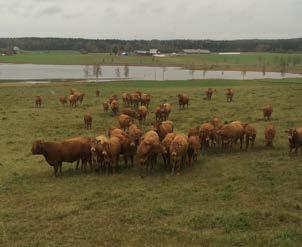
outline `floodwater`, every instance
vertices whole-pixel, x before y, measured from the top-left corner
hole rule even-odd
[[[124,79],[133,80],[178,80],[201,79],[244,79],[260,79],[269,78],[273,79],[292,78],[302,77],[302,74],[298,74],[288,73],[282,74],[279,72],[268,72],[264,74],[261,72],[247,72],[244,76],[241,71],[208,71],[196,70],[194,71],[177,67],[157,67],[135,66],[101,66],[98,79],[102,81],[109,80],[120,80]],[[52,80],[57,79],[61,80],[74,79],[81,79],[94,80],[96,77],[93,72],[93,66],[73,65],[47,65],[25,64],[2,64],[0,66],[0,80]]]

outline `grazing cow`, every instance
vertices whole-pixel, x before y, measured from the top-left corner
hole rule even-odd
[[[189,137],[188,138],[188,160],[190,166],[192,162],[192,160],[197,161],[200,149],[201,149],[201,146],[198,134],[197,135],[193,135]]]
[[[256,133],[257,133],[255,128],[249,124],[243,124],[245,134],[246,148],[247,150],[249,146],[249,142],[251,142],[251,148],[255,147],[254,146],[255,141],[256,137]]]
[[[141,166],[146,166],[146,172],[148,175],[149,171],[153,169],[157,161],[157,156],[163,152],[162,146],[161,146],[158,134],[154,131],[150,131],[146,132],[141,141],[138,147],[137,152],[138,159],[140,167]]]
[[[96,91],[96,97],[100,97],[100,90],[98,88]]]
[[[154,131],[156,131],[159,136],[160,140],[162,141],[168,133],[172,133],[174,128],[173,122],[171,121],[164,121],[162,122],[158,122],[154,123]]]
[[[60,103],[64,106],[66,105],[67,101],[67,97],[65,96],[60,96],[59,99]]]
[[[143,134],[142,130],[141,129],[136,126],[138,125],[132,124],[129,127],[129,136],[132,144],[135,144],[135,146],[138,146],[139,144],[140,139]]]
[[[226,91],[227,102],[232,102],[233,101],[234,91],[233,89],[229,88],[227,88]]]
[[[263,112],[264,120],[270,120],[273,110],[272,106],[270,105],[266,106],[264,109],[263,107]]]
[[[125,130],[125,129],[129,128],[129,126],[133,123],[133,119],[129,116],[125,114],[121,114],[118,118],[118,121],[121,129]]]
[[[151,96],[148,94],[143,94],[145,93],[141,94],[141,100],[140,98],[141,104],[141,106],[144,106],[149,107],[149,105],[151,100]]]
[[[288,133],[289,146],[290,150],[289,152],[292,153],[292,150],[295,149],[295,153],[299,152],[298,151],[298,148],[302,146],[302,127],[300,127],[295,129],[291,129],[285,132]]]
[[[68,97],[70,107],[76,107],[77,103],[77,97],[74,95],[69,95],[69,99]]]
[[[178,94],[179,109],[185,109],[185,107],[186,105],[188,110],[189,100],[189,96],[188,96],[184,94]]]
[[[138,116],[138,119],[140,122],[145,121],[148,113],[148,111],[146,107],[147,106],[142,105],[144,106],[141,106],[139,107],[137,112]]]
[[[264,133],[266,146],[272,147],[273,145],[273,141],[275,137],[276,133],[276,130],[274,126],[272,125],[274,124],[268,124],[265,129]]]
[[[215,133],[215,127],[210,123],[203,123],[199,128],[199,136],[201,145],[204,151],[208,150],[210,147],[211,146],[215,146],[216,142]]]
[[[77,97],[77,98],[80,103],[81,104],[82,104],[85,94],[83,93],[79,93]]]
[[[85,164],[85,168],[87,162],[91,160],[90,144],[77,140],[72,140],[60,142],[46,142],[38,140],[33,143],[31,151],[33,155],[43,155],[50,166],[53,166],[54,170],[54,175],[57,176],[58,169],[61,175],[62,171],[62,162],[71,162],[82,160],[82,164]]]
[[[103,111],[106,112],[108,112],[109,108],[109,103],[107,101],[102,103],[103,107]]]
[[[163,152],[162,154],[165,165],[167,169],[169,168],[170,164],[170,154],[169,150],[170,146],[176,135],[176,133],[168,133],[162,141]]]
[[[133,109],[129,108],[125,108],[122,110],[122,114],[128,115],[129,116],[133,118],[137,118],[138,116],[137,112]]]
[[[222,143],[222,147],[225,148],[226,148],[228,144],[231,151],[232,145],[237,143],[238,139],[240,140],[240,149],[242,149],[242,146],[244,138],[245,132],[241,122],[237,121],[224,125],[220,130],[216,131],[220,137]]]
[[[117,100],[113,100],[110,104],[111,109],[114,115],[118,115],[117,114],[119,111],[119,104]]]
[[[180,173],[181,164],[182,165],[186,165],[186,160],[188,149],[188,137],[185,135],[181,134],[177,134],[171,143],[170,147],[169,148],[170,155],[170,159],[172,162],[172,170],[171,174],[173,175],[175,174],[175,170],[177,170],[177,175],[181,174]]]
[[[35,106],[38,108],[39,107],[40,108],[42,104],[42,97],[40,96],[36,96],[35,102]]]
[[[84,116],[84,125],[86,129],[91,129],[92,125],[92,117],[90,113],[86,113]]]

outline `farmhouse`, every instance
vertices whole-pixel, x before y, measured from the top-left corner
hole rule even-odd
[[[209,50],[203,49],[183,49],[183,52],[187,54],[210,54],[211,52]]]

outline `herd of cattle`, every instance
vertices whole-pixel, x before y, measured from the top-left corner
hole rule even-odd
[[[211,121],[189,129],[187,134],[180,134],[174,133],[174,123],[168,119],[172,109],[171,104],[165,103],[155,108],[155,122],[152,129],[144,133],[140,126],[134,123],[136,118],[140,124],[146,120],[151,99],[150,95],[138,91],[131,93],[123,93],[122,97],[124,109],[120,111],[118,96],[113,94],[103,105],[104,112],[108,112],[110,108],[114,116],[121,113],[118,117],[118,127],[109,128],[107,135],[101,135],[94,138],[84,136],[67,139],[60,142],[45,142],[41,140],[35,141],[32,146],[32,155],[43,155],[48,163],[54,168],[54,176],[61,172],[62,162],[77,162],[77,170],[81,161],[81,169],[87,171],[88,163],[91,170],[111,170],[114,174],[119,163],[120,155],[124,160],[125,167],[133,166],[135,158],[141,167],[145,167],[147,175],[154,168],[159,157],[163,159],[165,167],[171,170],[171,174],[179,174],[182,166],[189,166],[198,159],[200,153],[219,148],[225,150],[230,150],[239,141],[241,150],[245,141],[245,148],[254,147],[257,131],[251,124],[243,123],[239,121],[223,122],[217,117],[212,118]],[[290,154],[294,148],[296,153],[302,144],[302,128],[287,130],[290,150]],[[69,101],[70,107],[77,107],[77,104],[82,104],[85,94],[72,89],[68,97],[64,96],[59,97],[60,102],[64,105]],[[272,146],[276,133],[275,127],[270,123],[265,127],[264,135],[266,146]],[[184,94],[178,94],[179,109],[188,109],[190,98]],[[263,109],[263,118],[269,121],[274,109],[269,105]],[[84,125],[88,130],[92,125],[92,115],[87,113],[84,117]],[[233,102],[234,90],[229,87],[226,91],[227,102]],[[206,100],[211,100],[212,94],[217,91],[210,88],[205,91]],[[36,107],[42,107],[42,96],[36,96]],[[100,97],[100,91],[96,89],[96,97]]]

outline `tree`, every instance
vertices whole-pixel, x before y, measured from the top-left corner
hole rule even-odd
[[[102,73],[101,66],[100,64],[97,64],[93,65],[93,74],[96,78],[97,80]]]
[[[112,49],[112,54],[113,52],[116,56],[118,52],[118,47],[116,46],[115,45]]]
[[[241,70],[241,74],[243,78],[243,81],[245,77],[247,72],[246,66],[243,66]]]
[[[203,78],[204,80],[208,69],[208,68],[206,64],[204,64],[203,67],[202,71],[203,69]]]
[[[262,74],[264,78],[266,74],[266,66],[267,65],[263,64],[262,69]]]
[[[87,65],[85,65],[83,69],[85,79],[86,78],[90,77],[89,76],[89,66]]]
[[[127,79],[129,75],[129,67],[127,63],[124,67],[124,75]]]
[[[195,65],[196,64],[192,64],[190,67],[190,73],[193,81],[194,77],[195,71],[196,70]]]
[[[115,72],[117,78],[120,78],[120,68],[118,67],[116,67]]]
[[[165,73],[167,70],[167,69],[164,65],[162,68],[163,78],[164,81],[165,79]]]

